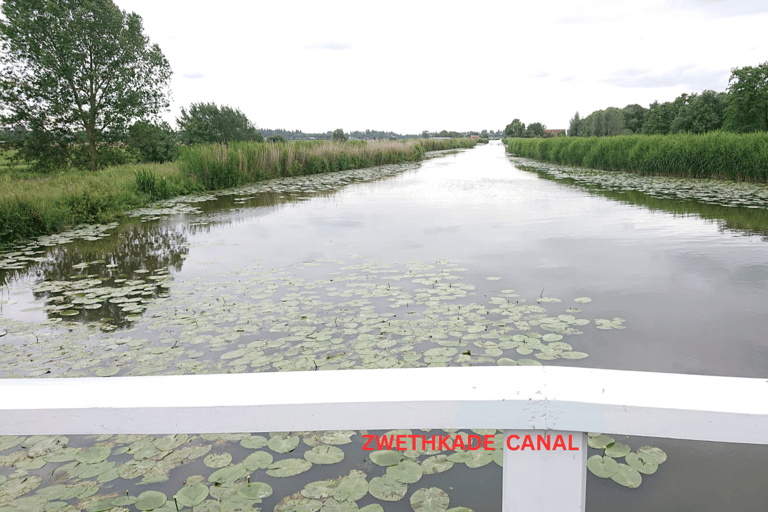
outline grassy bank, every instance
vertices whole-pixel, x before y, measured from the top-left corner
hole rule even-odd
[[[206,145],[183,149],[181,161],[163,164],[135,164],[112,167],[95,172],[71,171],[56,175],[37,175],[29,173],[0,173],[0,249],[18,240],[57,232],[76,224],[112,222],[126,211],[159,199],[165,199],[198,191],[226,188],[269,178],[358,168],[422,159],[426,151],[471,147],[476,143],[467,139],[435,141],[352,141],[345,143],[332,143],[323,141],[261,144]]]
[[[477,142],[468,139],[434,140],[427,139],[417,140],[412,139],[403,141],[352,141],[345,143],[336,143],[328,141],[299,141],[288,143],[265,144],[257,143],[235,143],[228,146],[220,144],[201,145],[182,148],[179,158],[182,175],[201,184],[206,190],[227,188],[265,179],[287,176],[314,174],[420,160],[427,151],[473,147]]]
[[[737,134],[726,132],[711,132],[704,134],[641,135],[584,138],[578,137],[537,138],[531,139],[518,138],[504,139],[507,150],[514,155],[566,165],[587,167],[597,169],[631,171],[646,175],[662,175],[678,177],[715,178],[754,182],[768,182],[768,133]]]

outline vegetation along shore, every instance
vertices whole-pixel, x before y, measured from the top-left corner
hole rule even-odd
[[[428,151],[474,147],[478,140],[466,139],[426,140],[411,139],[404,141],[377,141],[258,143],[203,144],[180,148],[179,160],[174,162],[118,165],[94,171],[72,170],[57,174],[17,173],[14,177],[10,173],[0,174],[0,189],[4,191],[0,198],[0,246],[6,246],[20,239],[58,232],[69,226],[85,223],[111,222],[130,209],[145,205],[152,201],[202,191],[226,188],[271,178],[353,169],[422,159]]]
[[[508,152],[513,155],[566,165],[616,171],[632,171],[644,175],[660,175],[697,178],[715,178],[764,183],[768,182],[768,132],[740,133],[720,131],[700,134],[682,133],[670,135],[624,135],[608,137],[511,138],[504,141]]]

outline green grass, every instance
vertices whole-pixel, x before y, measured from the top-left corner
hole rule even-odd
[[[69,171],[58,174],[41,175],[19,170],[0,172],[0,247],[7,246],[18,240],[57,232],[76,224],[110,222],[122,216],[124,212],[153,201],[205,190],[219,189],[275,177],[326,172],[408,161],[421,160],[426,151],[474,146],[476,142],[466,139],[438,141],[352,141],[345,143],[332,143],[325,141],[278,143],[248,143],[224,145],[204,145],[182,149],[180,162],[160,164],[130,164],[106,168],[93,173],[86,171]]]
[[[351,141],[344,143],[325,141],[300,141],[285,143],[233,143],[226,146],[222,144],[208,144],[182,148],[179,156],[180,168],[183,175],[206,189],[228,188],[260,180],[285,176],[304,175],[360,168],[418,160],[422,159],[426,151],[473,147],[477,143],[468,139],[434,140],[428,139],[413,139],[401,141]]]
[[[768,183],[768,133],[738,134],[720,131],[701,134],[648,135],[635,135],[585,138],[577,137],[539,138],[529,139],[519,138],[505,139],[507,150],[514,155],[566,165],[577,166],[614,171],[631,171],[646,175],[662,175],[680,177],[728,179],[736,181]]]

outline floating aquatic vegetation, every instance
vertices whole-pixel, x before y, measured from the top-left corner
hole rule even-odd
[[[615,441],[612,437],[597,433],[589,433],[588,438],[588,444],[591,448],[604,450],[604,455],[592,455],[587,462],[587,468],[596,476],[602,478],[610,478],[617,483],[629,488],[638,488],[642,482],[642,474],[650,475],[656,472],[659,465],[667,460],[667,455],[661,448],[645,446],[632,453],[629,446]],[[626,464],[619,463],[615,460],[625,457]]]

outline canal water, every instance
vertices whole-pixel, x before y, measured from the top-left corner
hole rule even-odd
[[[768,368],[768,214],[768,190],[762,185],[696,183],[662,178],[617,178],[611,173],[573,173],[509,156],[498,141],[474,149],[436,155],[420,163],[265,182],[236,190],[170,201],[139,211],[121,224],[79,227],[70,232],[25,243],[0,256],[0,378],[33,378],[311,370],[344,371],[355,368],[546,364],[615,369],[765,378]],[[278,433],[243,436],[168,438],[87,437],[14,439],[0,437],[0,503],[25,509],[67,510],[74,505],[107,511],[118,496],[158,489],[170,499],[186,485],[208,495],[197,510],[264,508],[286,510],[348,510],[378,503],[386,510],[411,510],[410,496],[436,486],[449,495],[450,507],[463,506],[478,511],[500,510],[501,468],[490,456],[470,459],[459,453],[410,453],[396,471],[370,460],[359,433]],[[613,436],[633,450],[650,445],[663,449],[669,458],[635,490],[589,474],[587,510],[759,510],[768,502],[767,447]],[[352,502],[308,483],[343,477],[364,479],[377,489]],[[256,450],[275,460],[315,459],[311,467],[286,478],[278,474],[301,470],[303,462],[287,462],[284,469],[247,458]],[[268,484],[273,492],[259,503],[244,478]],[[338,447],[324,457],[302,456],[318,445]],[[220,468],[234,468],[227,475],[210,478]]]

